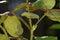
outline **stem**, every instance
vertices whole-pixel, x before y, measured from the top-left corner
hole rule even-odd
[[[0,25],[1,30],[2,29],[6,36],[6,40],[9,40],[6,30]]]
[[[44,14],[37,22],[35,25],[36,25],[47,15]]]
[[[31,20],[29,18],[30,28],[31,26],[30,33],[30,40],[33,40],[33,35],[32,24]]]
[[[31,18],[29,18],[30,30],[30,40],[33,40],[33,31],[32,26],[32,22]],[[28,4],[29,2],[30,1],[26,0],[27,6],[27,10],[29,14],[30,12],[30,5]]]
[[[27,6],[27,10],[29,14],[30,12],[29,6],[31,5],[28,4],[28,0],[26,0]],[[29,23],[31,28],[32,28],[32,21],[30,17],[29,19]]]
[[[33,30],[31,30],[30,39],[31,40],[33,40]]]
[[[19,17],[22,22],[26,25],[29,30],[30,30],[29,25],[20,17]]]

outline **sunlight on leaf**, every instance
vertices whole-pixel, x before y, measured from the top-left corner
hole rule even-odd
[[[23,16],[24,16],[28,18],[35,19],[39,19],[39,16],[37,14],[25,12],[20,15]]]
[[[46,38],[37,37],[36,40],[57,40],[57,38],[55,37],[50,36]]]
[[[54,29],[60,29],[60,24],[54,24],[49,28]]]
[[[43,0],[44,6],[45,4],[48,9],[52,9],[55,5],[56,1],[54,0]],[[43,4],[42,3],[42,5],[43,5]]]
[[[22,35],[23,31],[23,29],[22,29],[20,21],[18,20],[16,16],[8,16],[8,17],[4,22],[5,28],[10,35],[14,37],[19,37],[17,36]]]
[[[54,9],[50,10],[50,12],[47,12],[46,16],[50,19],[54,21],[56,21],[60,22],[60,9]]]
[[[5,34],[0,34],[0,40],[6,40],[6,38]],[[10,40],[10,39],[9,38],[9,40]]]

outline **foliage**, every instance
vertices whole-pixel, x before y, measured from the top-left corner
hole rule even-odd
[[[36,0],[38,1],[34,2],[32,6],[35,6],[40,7],[42,4],[42,0]]]
[[[7,15],[3,15],[2,18],[0,19],[0,25],[1,23],[4,23],[4,26],[3,27],[0,27],[1,28],[3,29],[4,32],[4,31],[7,38],[7,32],[8,32],[9,35],[12,36],[12,37],[17,38],[17,40],[21,40],[21,38],[18,39],[18,37],[21,37],[24,31],[23,31],[23,29],[21,24],[21,20],[26,26],[30,30],[30,40],[33,40],[34,35],[33,35],[35,30],[35,31],[38,25],[38,23],[43,20],[42,20],[46,15],[49,19],[53,21],[57,21],[60,22],[60,14],[59,13],[60,13],[60,9],[53,9],[54,6],[55,6],[56,3],[56,0],[38,0],[33,3],[31,5],[29,4],[29,0],[26,0],[26,3],[21,3],[20,5],[18,5],[14,8],[14,10],[10,11],[11,14],[13,14],[13,16],[10,16],[7,14]],[[22,19],[20,16],[14,13],[18,10],[25,8],[27,12],[24,12],[20,15],[25,17],[28,18],[28,21],[29,21],[29,25],[25,22],[25,20]],[[33,11],[38,10],[38,9],[44,11],[44,15],[41,18],[39,18],[39,15],[32,13]],[[49,40],[50,39],[50,40],[55,40],[55,38],[53,38],[53,37],[51,38],[51,37],[49,37],[45,39],[43,39],[39,37],[36,38],[36,40]],[[53,25],[52,28],[56,28],[59,29],[60,27],[59,26],[60,26],[60,24]],[[31,19],[38,19],[38,21],[36,22],[36,24],[32,24],[32,20]],[[6,30],[3,29],[3,27],[4,27]],[[25,40],[25,39],[22,39],[22,40]],[[6,31],[8,31],[6,32]],[[2,35],[3,36],[3,35]],[[8,39],[7,39],[8,40]]]
[[[50,11],[46,13],[46,16],[50,19],[54,21],[56,21],[60,22],[60,9],[54,9],[50,10]]]
[[[20,36],[23,32],[23,29],[22,29],[20,21],[15,17],[17,16],[8,16],[6,20],[4,22],[4,26],[7,31],[11,36],[15,37],[19,37],[19,34]]]
[[[39,19],[39,16],[37,14],[25,12],[20,15],[23,16],[24,16],[28,18],[35,19]]]
[[[45,5],[44,7],[45,4],[48,9],[52,9],[55,5],[56,1],[54,0],[37,0],[34,4],[33,2],[33,6],[42,7],[44,9],[45,9]]]

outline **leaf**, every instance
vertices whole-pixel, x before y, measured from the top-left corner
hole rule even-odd
[[[42,3],[42,0],[38,0],[31,5],[33,6],[40,7]]]
[[[33,3],[33,6],[39,7],[43,9],[47,9],[44,7],[46,6],[48,9],[52,9],[55,5],[56,1],[54,0],[37,0],[37,1]],[[44,6],[44,5],[45,5],[45,6]]]
[[[46,15],[48,18],[54,21],[56,21],[60,22],[60,9],[54,9],[50,10],[50,12],[47,12]]]
[[[22,29],[20,21],[18,20],[16,16],[8,16],[8,17],[4,22],[5,28],[10,35],[14,37],[19,37],[17,36],[22,35],[23,31],[23,29]]]
[[[19,10],[26,7],[27,3],[21,3],[21,4],[15,7],[14,10],[15,11]]]
[[[46,38],[37,37],[36,40],[57,40],[57,38],[52,36],[49,36]]]
[[[5,34],[0,34],[0,40],[6,40],[6,38]],[[10,40],[10,39],[9,38],[9,40]]]
[[[39,16],[37,14],[25,12],[20,15],[23,16],[24,16],[28,18],[35,19],[39,19]]]
[[[52,9],[55,5],[56,1],[54,0],[43,0],[43,1],[42,5],[46,5],[47,8],[50,9]],[[45,6],[44,6],[44,7],[45,7]]]
[[[21,4],[15,7],[14,10],[15,11],[28,7],[26,6],[29,4],[25,3],[21,3]],[[30,11],[34,11],[39,9],[39,8],[34,6],[34,8],[31,4],[30,6]]]
[[[50,27],[52,29],[60,29],[60,24],[55,24]]]

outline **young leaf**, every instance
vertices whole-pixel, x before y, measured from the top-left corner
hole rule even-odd
[[[39,16],[37,14],[25,12],[20,15],[23,16],[24,16],[28,18],[35,19],[39,19]]]
[[[56,21],[60,22],[60,9],[54,9],[50,10],[50,12],[47,12],[46,15],[48,18],[54,21]]]
[[[0,34],[0,40],[6,40],[6,38],[5,34]],[[10,40],[10,39],[9,38],[9,40]]]
[[[42,3],[42,0],[38,0],[31,5],[33,6],[40,7]]]
[[[26,7],[27,3],[21,3],[21,4],[15,7],[14,10],[15,11],[19,10]]]
[[[60,29],[60,24],[55,24],[50,27],[52,29]]]
[[[18,20],[16,16],[8,16],[8,17],[4,22],[5,28],[10,35],[14,37],[19,37],[17,36],[22,35],[23,31],[23,29],[22,29],[20,21]]]

